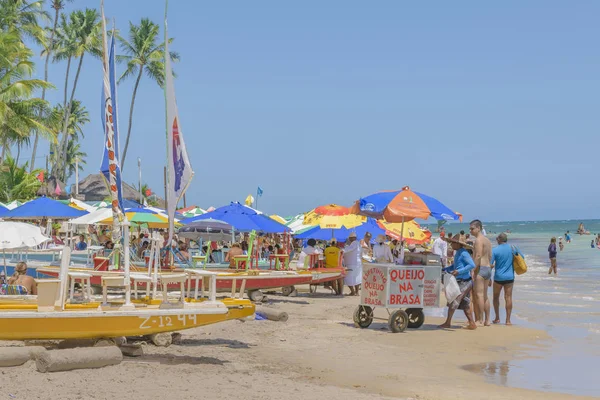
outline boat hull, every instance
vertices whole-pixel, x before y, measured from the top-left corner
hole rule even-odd
[[[231,291],[234,281],[236,290],[240,289],[244,279],[246,280],[245,287],[246,290],[256,290],[277,288],[312,283],[313,278],[312,274],[298,273],[292,272],[288,273],[271,271],[260,271],[257,275],[253,275],[249,272],[231,273],[220,271],[214,271],[219,273],[216,284],[218,292],[226,292]],[[122,275],[121,271],[95,271],[83,268],[72,268],[71,271],[86,272],[92,274],[91,285],[101,287],[101,276]],[[38,273],[55,278],[59,276],[59,268],[51,267],[38,268]],[[138,290],[144,290],[147,284],[146,282],[138,282],[137,285]],[[168,285],[168,290],[178,290],[181,288],[176,284]],[[184,272],[183,271],[173,270],[168,273]]]
[[[249,317],[254,314],[255,308],[251,301],[230,299],[225,302],[205,303],[195,306],[172,309],[147,308],[128,311],[117,311],[81,310],[48,312],[28,311],[17,310],[13,311],[4,310],[0,315],[0,340],[32,340],[85,339],[110,338],[124,336],[142,336],[158,333],[178,331],[221,322],[229,320]]]

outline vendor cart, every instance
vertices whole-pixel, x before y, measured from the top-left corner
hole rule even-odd
[[[363,272],[361,292],[361,301],[354,313],[354,322],[357,327],[364,328],[369,327],[374,319],[386,320],[374,316],[375,307],[384,307],[389,314],[388,323],[391,332],[402,332],[407,328],[418,328],[422,326],[425,320],[423,308],[440,308],[441,276],[441,265],[403,265],[372,263],[363,263]]]

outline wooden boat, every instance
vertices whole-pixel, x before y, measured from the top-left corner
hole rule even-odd
[[[38,280],[38,296],[18,296],[1,307],[0,316],[0,340],[63,339],[108,338],[123,336],[151,335],[157,333],[177,331],[234,319],[246,318],[254,314],[255,307],[249,300],[237,299],[226,299],[220,302],[216,298],[216,274],[206,273],[210,278],[210,284],[205,298],[183,302],[171,303],[166,299],[145,304],[128,303],[131,287],[126,287],[125,304],[111,304],[101,305],[97,303],[81,304],[68,304],[66,277],[69,270],[70,249],[64,251],[60,272],[61,279]]]
[[[309,272],[281,271],[271,271],[253,270],[245,271],[217,270],[212,272],[217,273],[217,292],[227,292],[231,290],[235,280],[235,287],[239,290],[245,279],[245,290],[260,290],[277,288],[282,287],[290,287],[303,284],[311,284],[313,281],[313,274]],[[83,268],[70,268],[70,271],[83,272],[91,274],[91,285],[100,288],[102,276],[118,276],[124,272],[117,270],[107,272],[106,268],[94,269],[81,267]],[[56,278],[59,274],[59,268],[52,266],[37,268],[37,272],[46,276]],[[174,273],[183,272],[183,270],[176,269],[172,270],[163,270],[164,273]],[[138,282],[138,288],[142,289],[146,287],[146,282]],[[147,274],[147,270],[137,269],[136,274]],[[178,290],[178,285],[169,285],[169,290]],[[324,276],[318,272],[316,276]]]

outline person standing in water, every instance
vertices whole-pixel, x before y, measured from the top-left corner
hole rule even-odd
[[[563,251],[564,247],[564,244],[562,240],[562,237],[559,237],[559,247],[560,251]]]
[[[490,303],[488,297],[488,288],[492,273],[490,262],[492,258],[492,248],[490,240],[482,234],[482,224],[480,220],[473,220],[470,224],[470,233],[475,237],[473,258],[475,263],[474,278],[474,291],[477,298],[475,302],[475,317],[476,323],[486,326],[490,326]]]
[[[552,236],[550,243],[548,247],[548,251],[550,260],[550,268],[548,274],[551,274],[553,271],[556,276],[557,274],[557,261],[556,259],[557,255],[556,238]]]
[[[506,325],[512,325],[511,320],[512,306],[513,308],[512,297],[515,276],[513,262],[514,256],[513,249],[507,242],[509,237],[504,233],[500,233],[496,238],[498,246],[493,249],[492,254],[492,263],[494,271],[493,296],[493,305],[495,316],[493,323],[496,324],[500,323],[500,296],[503,290],[504,295],[506,314]],[[521,254],[519,250],[515,247],[515,252]]]

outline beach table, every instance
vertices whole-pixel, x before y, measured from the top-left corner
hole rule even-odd
[[[407,266],[391,264],[363,262],[363,270],[360,305],[355,309],[353,318],[356,327],[363,328],[369,327],[374,319],[387,320],[390,330],[395,333],[402,332],[407,328],[418,328],[422,326],[425,318],[423,308],[440,308],[440,295],[442,286],[441,265],[415,265]],[[378,318],[374,316],[374,310],[379,307],[386,308],[389,318]]]

